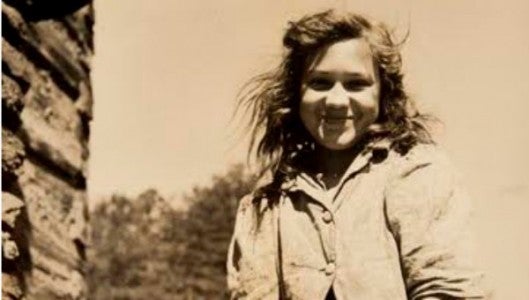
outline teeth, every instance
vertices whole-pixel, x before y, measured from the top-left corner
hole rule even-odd
[[[353,119],[353,116],[345,116],[339,115],[335,116],[331,115],[321,115],[321,118],[324,119]]]
[[[350,117],[323,117],[325,118],[321,118],[325,121],[336,121],[351,120],[354,118]]]

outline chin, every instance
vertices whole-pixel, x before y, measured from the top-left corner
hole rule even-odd
[[[324,141],[323,139],[320,143],[321,145],[330,150],[334,150],[338,151],[341,150],[345,150],[352,147],[354,143],[353,142],[352,140],[348,141]]]
[[[338,151],[343,150],[349,149],[353,146],[348,144],[347,145],[337,144],[333,144],[331,145],[324,145],[327,149],[332,150]]]
[[[343,135],[337,137],[333,139],[328,137],[326,138],[321,137],[319,143],[326,148],[330,150],[345,150],[352,147],[354,144],[356,139],[356,135],[352,135],[344,136]]]

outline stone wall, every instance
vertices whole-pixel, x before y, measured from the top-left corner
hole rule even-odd
[[[2,242],[2,293],[3,299],[83,299],[87,297],[85,281],[86,264],[85,251],[89,241],[86,186],[89,130],[92,102],[90,78],[90,60],[93,54],[93,36],[92,29],[94,21],[93,7],[90,0],[57,1],[45,0],[3,0],[2,7]]]

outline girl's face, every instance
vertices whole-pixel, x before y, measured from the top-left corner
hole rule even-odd
[[[365,132],[368,127],[375,122],[379,113],[379,102],[380,84],[369,45],[364,39],[358,38],[337,42],[319,51],[315,57],[308,63],[302,79],[301,90],[300,117],[305,127],[318,144],[332,150],[342,150],[351,147]]]

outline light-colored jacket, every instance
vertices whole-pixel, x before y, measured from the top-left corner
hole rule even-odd
[[[468,223],[470,208],[468,198],[462,189],[449,162],[437,147],[432,145],[416,145],[404,156],[380,144],[368,148],[354,160],[346,172],[335,193],[327,193],[317,181],[304,174],[283,183],[276,196],[271,193],[254,193],[243,198],[240,203],[228,256],[228,285],[233,299],[324,299],[331,286],[337,299],[373,300],[378,299],[420,299],[430,296],[469,299],[482,299],[482,292],[479,288],[480,273],[476,272],[472,263],[472,246]]]

